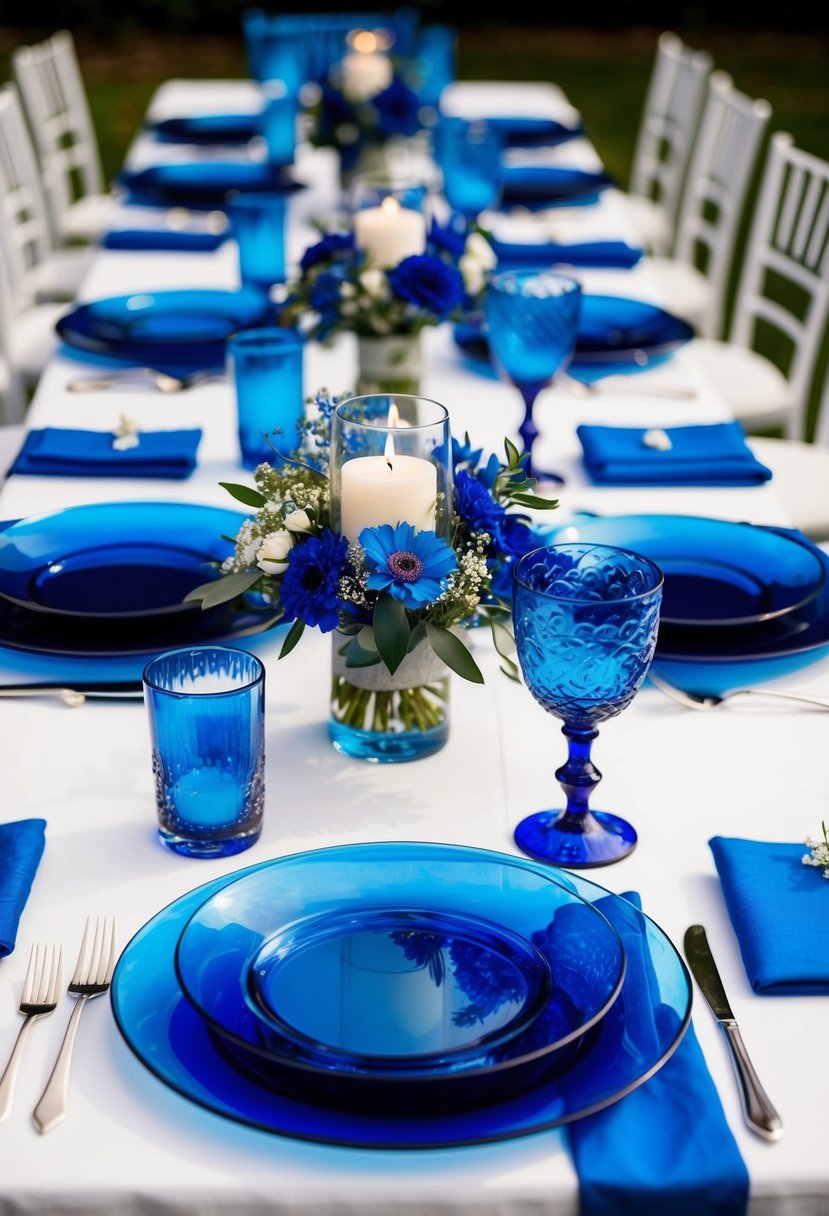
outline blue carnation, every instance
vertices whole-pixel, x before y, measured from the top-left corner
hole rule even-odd
[[[433,219],[431,223],[428,239],[431,250],[437,254],[446,253],[457,263],[464,253],[467,234],[466,230],[460,231],[450,226],[444,227],[440,225]]]
[[[280,596],[283,609],[287,618],[298,619],[325,632],[331,632],[339,623],[339,605],[338,586],[347,558],[347,540],[326,529],[320,537],[310,537],[290,550],[286,569],[280,587]]]
[[[449,313],[459,305],[463,297],[463,281],[460,272],[433,255],[424,254],[407,257],[388,272],[388,282],[394,294],[401,299],[440,317]]]
[[[496,537],[497,544],[503,553],[515,557],[520,557],[543,544],[543,541],[530,525],[529,517],[517,513],[505,514],[498,527]]]
[[[358,539],[365,552],[370,572],[367,578],[367,587],[372,590],[386,591],[407,608],[415,609],[428,605],[438,598],[444,588],[444,579],[457,568],[457,559],[453,549],[431,530],[417,532],[411,524],[401,523],[394,527],[388,524],[362,530]]]
[[[335,261],[354,250],[354,234],[350,232],[342,234],[338,233],[325,234],[319,242],[307,248],[300,262],[300,268],[304,274],[316,265],[329,261]]]
[[[495,540],[506,517],[506,511],[492,496],[486,487],[466,470],[460,469],[455,478],[455,508],[458,515],[464,520],[472,532],[487,532]]]
[[[410,136],[416,134],[420,127],[419,112],[420,104],[416,94],[396,77],[388,87],[374,97],[371,102],[378,114],[378,126],[380,134],[385,136],[398,135]]]

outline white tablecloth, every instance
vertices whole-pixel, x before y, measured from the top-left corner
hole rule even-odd
[[[513,852],[512,828],[527,813],[559,801],[553,772],[565,754],[558,728],[521,687],[500,676],[485,637],[473,639],[488,681],[483,688],[453,680],[451,741],[438,755],[413,765],[370,767],[336,754],[326,736],[329,642],[310,630],[297,650],[278,664],[274,639],[259,641],[267,666],[267,813],[260,843],[241,857],[203,862],[178,858],[157,843],[147,724],[142,703],[91,702],[77,711],[46,701],[0,701],[4,820],[42,815],[48,822],[47,848],[21,926],[17,951],[0,965],[0,1052],[11,1046],[28,947],[33,940],[59,941],[73,960],[86,912],[115,912],[122,944],[166,903],[203,882],[268,857],[340,842],[397,839],[447,841]],[[506,1143],[429,1152],[349,1150],[292,1141],[224,1121],[163,1087],[131,1054],[116,1030],[106,999],[90,1005],[81,1022],[67,1122],[45,1138],[35,1134],[29,1115],[53,1061],[70,1009],[65,998],[56,1014],[34,1027],[12,1114],[2,1131],[2,1213],[278,1213],[282,1216],[364,1216],[397,1211],[428,1216],[572,1216],[577,1210],[577,1181],[559,1130]],[[704,923],[752,1057],[785,1121],[784,1141],[770,1147],[745,1130],[725,1042],[700,999],[693,1022],[751,1176],[752,1216],[810,1216],[829,1211],[829,1160],[825,1151],[829,1056],[825,998],[762,998],[751,993],[706,842],[714,834],[798,841],[826,818],[825,718],[821,713],[748,702],[708,715],[684,711],[647,686],[629,710],[603,727],[594,752],[604,776],[597,802],[632,819],[641,841],[630,859],[591,875],[613,891],[640,890],[646,910],[678,944],[692,922]],[[149,391],[70,395],[63,386],[83,365],[58,356],[47,369],[32,405],[29,423],[112,428],[124,409],[146,429],[199,425],[205,429],[198,470],[184,483],[12,477],[0,493],[0,517],[7,519],[77,503],[133,498],[229,504],[219,480],[240,480],[231,385],[219,381],[171,398]],[[750,489],[596,489],[583,478],[574,428],[579,420],[665,425],[724,417],[715,386],[704,382],[690,346],[641,381],[695,385],[698,397],[685,402],[607,394],[585,401],[555,387],[539,399],[540,453],[568,477],[560,512],[676,512],[784,523],[773,483]],[[454,429],[493,449],[516,430],[521,411],[516,390],[464,367],[447,329],[427,334],[428,366],[423,391],[448,405]],[[84,287],[84,297],[171,286],[232,285],[237,281],[235,249],[230,242],[213,255],[102,253]],[[156,98],[155,114],[249,106],[250,85],[172,82]],[[354,384],[354,346],[345,339],[333,350],[308,350],[305,387],[343,391]],[[55,663],[5,652],[0,657],[3,679],[57,675]],[[798,686],[829,694],[829,663],[818,664],[797,676]],[[306,197],[292,221],[291,240],[297,249],[308,213]],[[150,144],[141,137],[133,161],[148,163]],[[306,167],[331,169],[309,155]]]

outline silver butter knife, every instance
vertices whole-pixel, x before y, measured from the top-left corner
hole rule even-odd
[[[783,1136],[783,1125],[780,1117],[757,1077],[743,1042],[739,1028],[731,1009],[702,925],[693,925],[686,932],[684,940],[685,954],[692,973],[727,1040],[738,1079],[745,1120],[750,1128],[768,1141],[776,1142]]]
[[[121,682],[96,683],[74,682],[70,685],[39,683],[15,685],[0,685],[0,698],[27,697],[56,697],[69,707],[80,707],[88,698],[109,699],[139,699],[143,697],[143,685],[141,681],[125,681]]]

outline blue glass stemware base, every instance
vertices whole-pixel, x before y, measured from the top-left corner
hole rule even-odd
[[[158,832],[159,839],[164,846],[174,852],[184,856],[205,859],[228,857],[247,850],[257,842],[261,834],[261,825],[253,831],[249,831],[237,836],[196,841],[190,838],[183,838],[160,828]]]
[[[590,868],[614,863],[629,855],[636,846],[637,836],[635,829],[624,819],[606,812],[591,810],[576,817],[565,811],[550,810],[536,813],[522,820],[514,830],[514,839],[520,849],[532,858],[571,868]]]
[[[446,744],[449,736],[449,722],[445,721],[431,729],[403,731],[398,733],[389,733],[358,728],[330,719],[329,724],[329,735],[336,750],[350,757],[379,764],[406,762],[424,758],[437,752]]]

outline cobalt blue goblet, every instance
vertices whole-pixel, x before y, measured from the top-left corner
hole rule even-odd
[[[581,287],[577,281],[550,271],[520,269],[494,274],[489,281],[485,296],[485,312],[491,353],[499,372],[520,390],[526,412],[519,430],[528,458],[525,467],[527,474],[540,480],[562,481],[558,474],[539,471],[533,464],[532,449],[539,432],[533,418],[533,406],[538,395],[571,360],[577,336],[581,301]]]
[[[465,226],[475,222],[480,213],[498,205],[501,192],[501,155],[504,143],[495,128],[479,120],[471,121],[453,116],[441,118],[435,130],[435,153],[442,175],[444,196],[454,212],[463,218]]]
[[[572,868],[593,867],[617,861],[634,849],[637,837],[632,825],[617,816],[588,808],[588,800],[602,776],[591,761],[590,751],[599,724],[626,709],[646,676],[656,643],[663,578],[660,568],[645,556],[610,546],[581,542],[536,549],[521,558],[515,567],[513,617],[518,656],[525,681],[536,700],[550,713],[564,721],[562,731],[568,742],[568,760],[555,774],[566,795],[565,809],[538,812],[521,821],[515,830],[515,841],[527,855]]]

